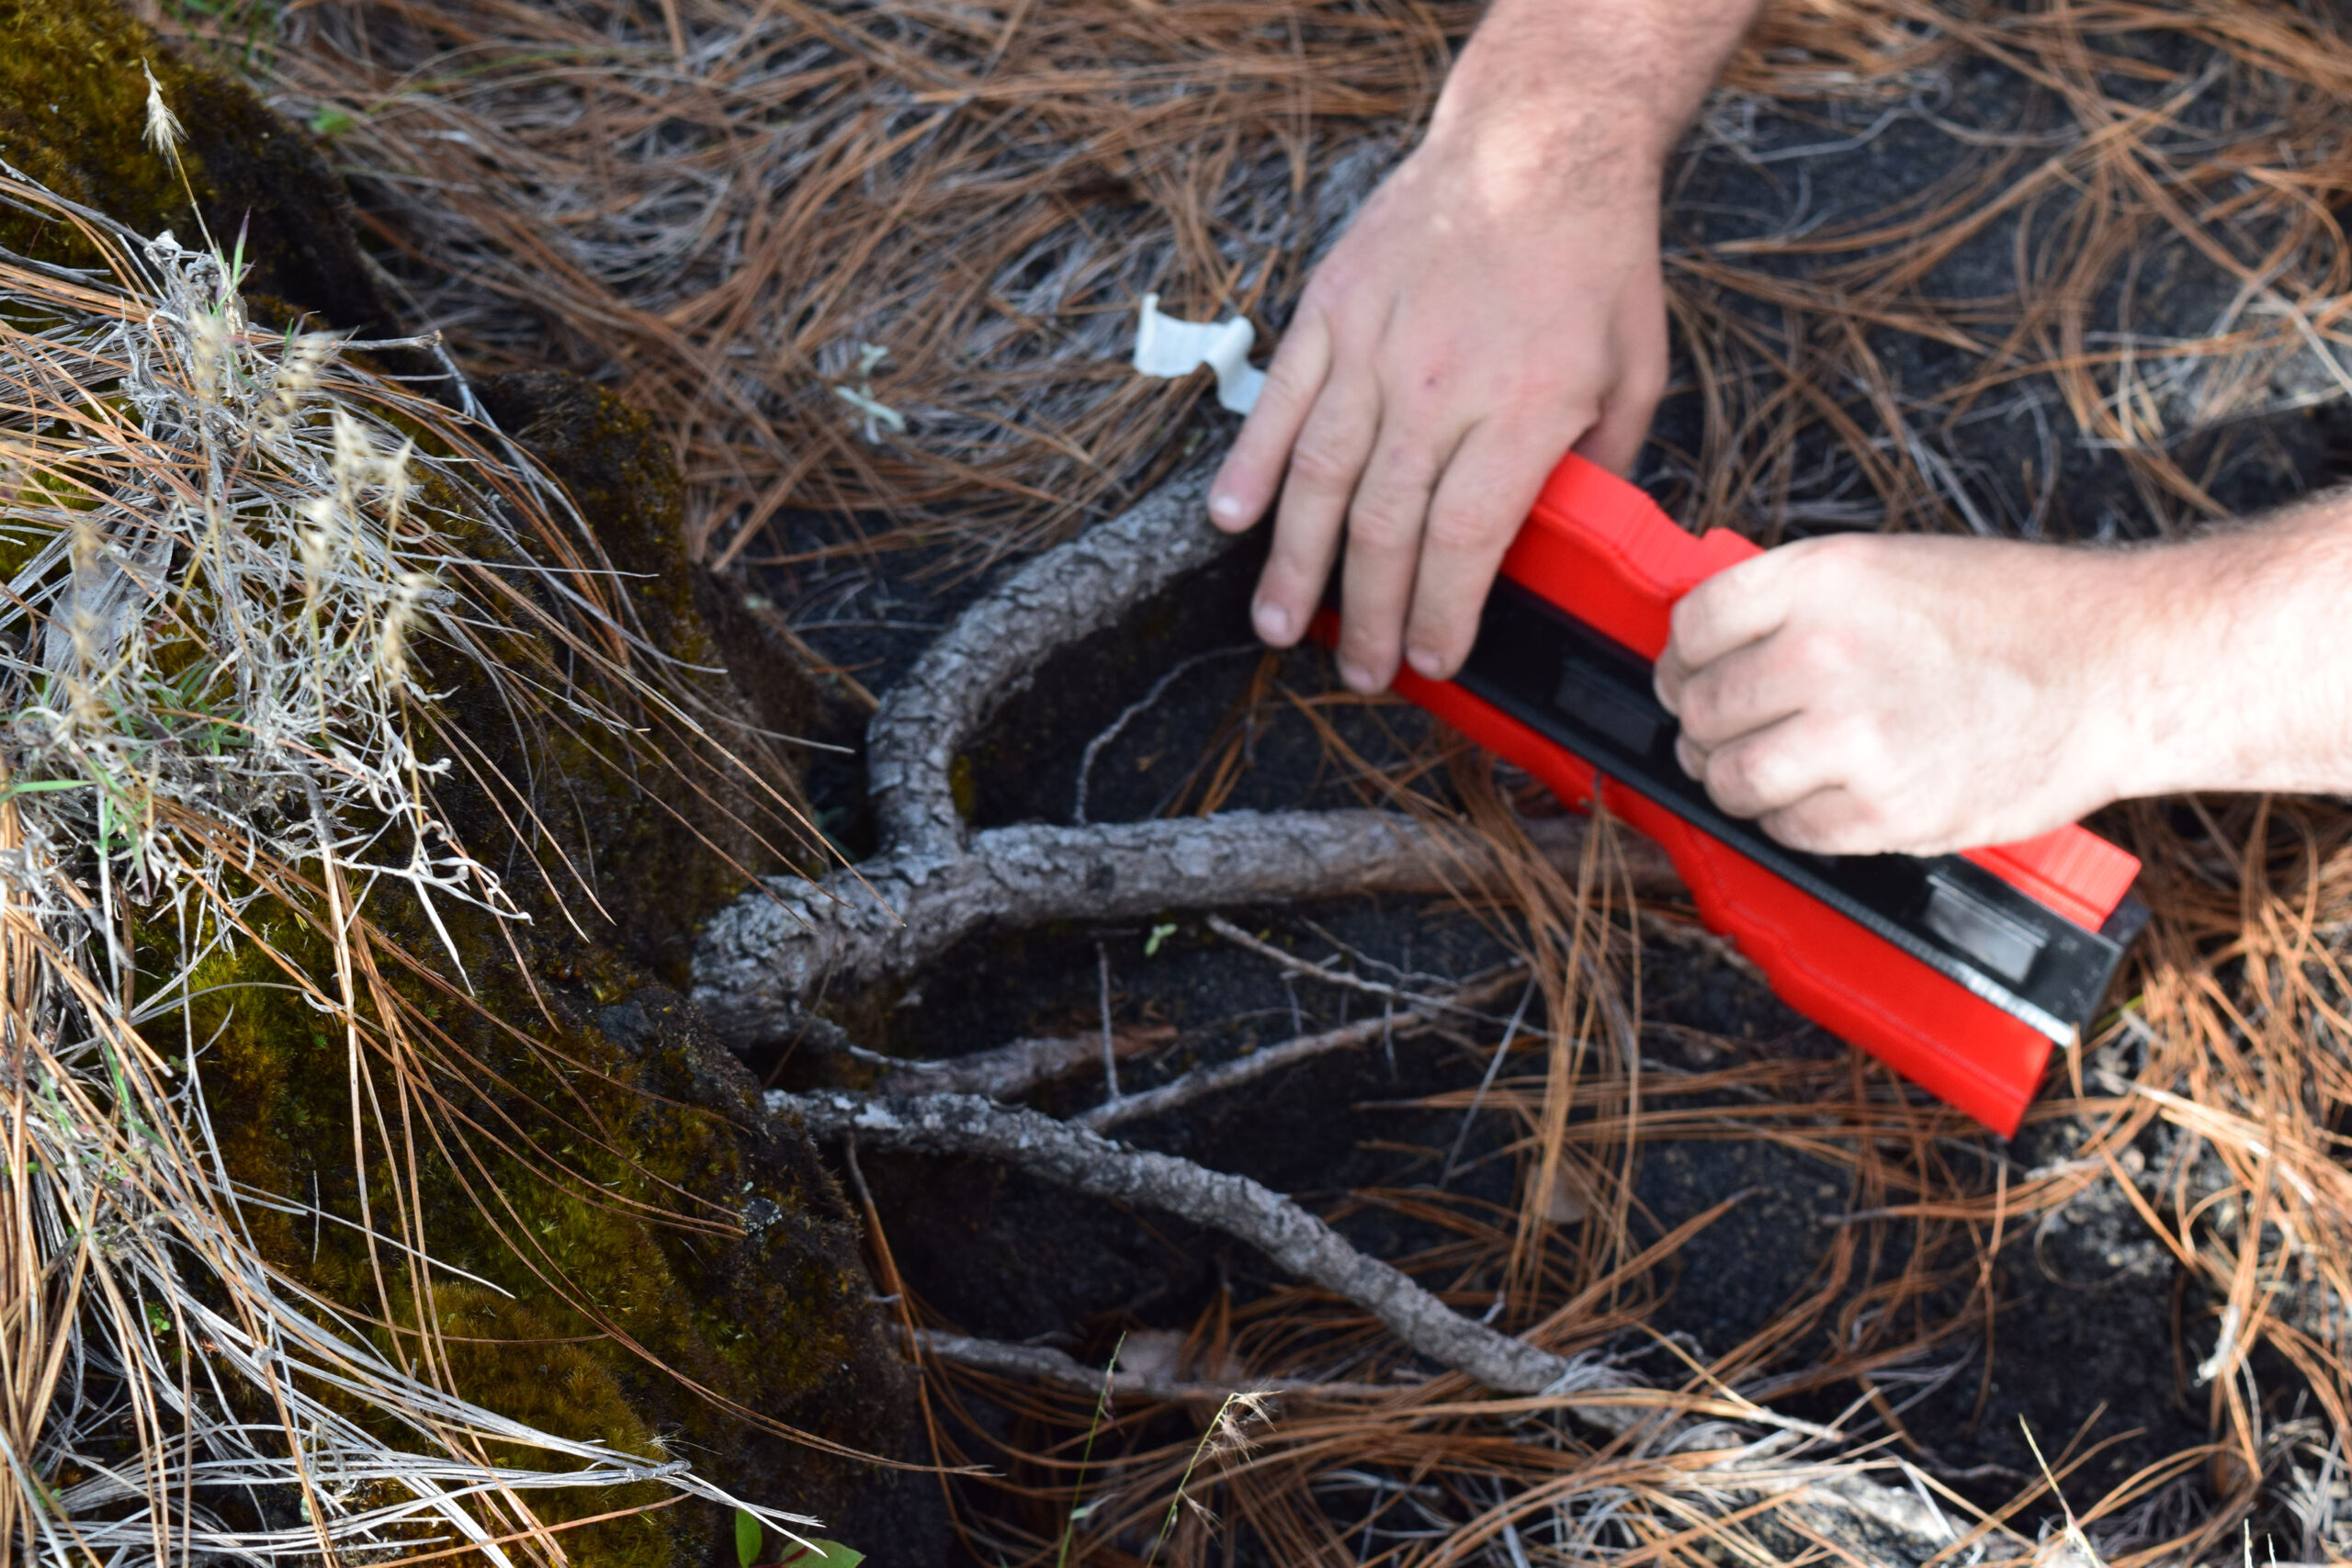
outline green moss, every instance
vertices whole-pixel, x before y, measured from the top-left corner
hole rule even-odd
[[[761,1114],[754,1086],[662,980],[682,981],[695,926],[773,860],[745,826],[745,800],[681,786],[707,759],[676,756],[680,775],[642,774],[628,746],[594,731],[522,736],[484,680],[461,669],[433,669],[448,714],[491,768],[526,781],[543,838],[518,842],[513,810],[457,777],[444,802],[469,849],[505,874],[528,922],[506,927],[461,906],[440,909],[469,971],[454,993],[394,963],[382,979],[406,1030],[415,1175],[389,1160],[371,1119],[368,1158],[356,1169],[349,1063],[341,1029],[300,1001],[276,960],[249,949],[209,960],[193,980],[191,1015],[153,1021],[158,1050],[209,1041],[196,1067],[232,1178],[356,1222],[365,1203],[387,1233],[401,1212],[397,1168],[431,1256],[489,1284],[436,1272],[429,1308],[458,1393],[517,1419],[643,1455],[673,1439],[704,1473],[753,1499],[819,1514],[854,1536],[875,1472],[789,1439],[785,1426],[853,1447],[902,1450],[913,1414],[911,1380],[869,1297],[854,1218],[807,1143]],[[310,311],[365,335],[388,326],[352,241],[346,199],[308,143],[243,88],[170,51],[113,0],[0,0],[0,158],[141,231],[196,232],[187,197],[167,163],[141,144],[147,59],[189,133],[187,173],[212,233],[225,244],[250,223],[248,295],[262,320]],[[566,377],[512,377],[483,389],[503,426],[537,446],[570,490],[628,592],[645,637],[684,665],[714,662],[694,577],[680,555],[680,481],[650,426],[610,397]],[[371,1256],[357,1228],[254,1206],[245,1215],[259,1246],[286,1275],[401,1337],[403,1355],[421,1353],[419,1292],[397,1252]],[[724,1556],[728,1520],[691,1504],[566,1533],[571,1561],[613,1568],[679,1568]],[[248,913],[288,963],[333,993],[334,956],[300,912],[261,904]],[[431,922],[397,886],[378,885],[367,910],[391,945],[447,968]],[[85,242],[54,226],[0,211],[0,246],[74,264],[93,259]],[[651,1488],[536,1495],[552,1523],[654,1499]],[[174,922],[160,915],[141,935],[151,976],[173,973]],[[372,1099],[400,1126],[401,1077],[371,1048]],[[0,529],[0,571],[24,559],[26,546]]]
[[[244,235],[251,290],[277,297],[364,335],[389,334],[396,323],[373,285],[354,237],[348,198],[306,136],[275,116],[250,90],[200,63],[184,59],[116,0],[0,0],[0,157],[61,194],[148,235],[169,227],[185,242],[198,243],[199,227],[187,194],[191,186],[211,233],[225,251]],[[0,209],[0,246],[39,258],[80,266],[96,263],[98,254],[84,236],[47,218]],[[168,105],[187,128],[187,187],[168,160],[144,142],[147,87],[141,62],[152,67]]]
[[[871,1472],[793,1444],[735,1412],[747,1411],[854,1446],[895,1446],[909,1422],[909,1377],[870,1302],[853,1217],[804,1140],[787,1136],[759,1111],[755,1087],[654,972],[708,908],[737,891],[755,844],[729,822],[726,800],[654,802],[616,740],[592,731],[526,744],[480,677],[444,668],[432,680],[492,765],[538,780],[546,864],[587,867],[600,917],[575,883],[509,877],[529,922],[503,927],[476,908],[446,904],[439,912],[467,964],[471,1002],[389,964],[384,980],[398,1001],[447,1148],[426,1139],[413,1187],[400,1192],[371,1120],[364,1199],[382,1229],[402,1211],[418,1215],[427,1253],[495,1288],[434,1285],[435,1321],[469,1347],[449,1362],[459,1393],[505,1415],[644,1454],[656,1434],[676,1438],[707,1472],[750,1495],[837,1519]],[[281,984],[285,961],[331,990],[336,964],[322,937],[290,911],[261,909],[278,956],[247,948],[207,961],[186,1026],[209,1044],[198,1066],[230,1174],[255,1189],[317,1200],[328,1215],[358,1219],[364,1177],[355,1169],[349,1066],[343,1032]],[[678,485],[649,427],[593,388],[534,379],[541,417],[514,419],[571,490],[613,565],[630,574],[642,630],[673,659],[703,663],[709,649],[678,553]],[[356,1226],[256,1210],[255,1238],[275,1265],[312,1291],[377,1317],[388,1286],[414,1355],[418,1291],[397,1257],[372,1256]],[[704,1560],[712,1511],[693,1505],[582,1528],[565,1546],[581,1563],[656,1568]],[[460,779],[444,799],[471,850],[493,864],[519,864],[508,817]],[[402,952],[433,956],[440,944],[423,911],[397,885],[379,885],[368,916]],[[586,1491],[539,1495],[551,1524],[650,1500]],[[395,1075],[371,1052],[372,1097],[397,1117]],[[176,1016],[154,1030],[161,1049],[184,1037]],[[508,387],[501,418],[529,412]]]
[[[752,1089],[731,1058],[693,1031],[682,999],[651,987],[621,1009],[633,1051],[577,1015],[518,1040],[470,1009],[442,1009],[447,1068],[428,1075],[453,1111],[442,1127],[469,1146],[454,1162],[426,1154],[411,1191],[395,1193],[392,1165],[374,1150],[367,1168],[368,1203],[384,1227],[405,1197],[422,1219],[428,1253],[511,1294],[507,1300],[438,1274],[433,1294],[441,1333],[469,1337],[450,1363],[458,1390],[481,1404],[558,1433],[650,1454],[654,1432],[676,1434],[708,1471],[757,1496],[836,1512],[857,1468],[792,1449],[681,1386],[681,1377],[741,1406],[856,1444],[894,1433],[905,1381],[870,1309],[849,1213],[806,1151],[754,1121]],[[270,987],[277,964],[252,951],[211,961],[196,979],[195,1038],[211,1040],[199,1066],[231,1177],[261,1190],[298,1195],[346,1222],[359,1217],[345,1042],[289,990]],[[371,1256],[357,1226],[255,1211],[255,1238],[272,1263],[309,1289],[374,1314],[379,1268],[387,1269],[413,1356],[416,1292],[397,1257]],[[592,1527],[568,1544],[579,1562],[639,1567],[695,1561],[702,1518],[691,1508]],[[544,1517],[554,1523],[652,1499],[589,1491],[543,1494]],[[333,972],[322,940],[277,930],[280,950],[314,976]],[[487,1010],[527,1018],[519,983],[483,976]],[[379,1057],[369,1062],[379,1098],[396,1092]]]

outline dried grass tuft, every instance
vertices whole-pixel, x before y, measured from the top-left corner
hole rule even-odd
[[[384,971],[402,963],[363,907],[402,886],[448,942],[438,910],[462,904],[503,921],[517,911],[500,874],[471,856],[435,801],[448,721],[418,667],[478,669],[522,719],[608,736],[623,750],[696,727],[642,655],[559,490],[489,433],[345,356],[347,344],[256,329],[239,300],[234,258],[132,234],[0,168],[0,203],[81,232],[107,265],[79,272],[0,259],[0,1554],[53,1565],[474,1553],[493,1563],[561,1556],[529,1500],[545,1490],[654,1483],[669,1494],[733,1501],[683,1464],[538,1431],[458,1396],[433,1325],[431,1238],[392,1151],[433,1121],[430,1050]],[[271,1265],[247,1219],[289,1197],[241,1190],[222,1156],[205,1099],[190,1003],[235,951],[276,957],[283,983],[343,1038],[357,1160],[392,1171],[393,1212],[360,1213],[377,1273],[374,1303],[324,1301]],[[334,956],[325,975],[286,954],[289,915]]]

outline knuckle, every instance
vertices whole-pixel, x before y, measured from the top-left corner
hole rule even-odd
[[[1361,469],[1361,460],[1351,449],[1340,446],[1328,436],[1311,431],[1301,437],[1294,446],[1289,464],[1290,481],[1309,491],[1344,494],[1352,489]]]
[[[1336,333],[1340,324],[1337,318],[1343,302],[1362,290],[1369,273],[1367,246],[1352,242],[1356,237],[1352,231],[1337,244],[1316,267],[1301,298],[1299,314],[1312,312],[1325,317],[1327,326]]]
[[[1430,514],[1425,539],[1430,549],[1449,553],[1487,554],[1509,539],[1510,526],[1489,510],[1451,505],[1434,509]]]
[[[1778,640],[1777,660],[1785,671],[1803,679],[1809,688],[1819,690],[1826,682],[1849,673],[1854,665],[1854,645],[1849,634],[1838,626],[1815,623],[1791,628]]]
[[[1675,604],[1669,616],[1671,639],[1677,647],[1690,648],[1702,644],[1716,617],[1716,607],[1722,591],[1714,585],[1723,580],[1719,576],[1695,587]]]
[[[1680,690],[1680,719],[1683,731],[1700,744],[1712,746],[1730,738],[1731,731],[1727,720],[1722,678],[1704,672],[1687,681]]]
[[[1304,354],[1278,355],[1267,368],[1266,380],[1259,400],[1259,408],[1272,408],[1287,402],[1303,402],[1320,388],[1309,367],[1309,361]]]
[[[1840,762],[1842,771],[1857,787],[1870,787],[1884,775],[1883,762],[1889,750],[1877,715],[1866,710],[1849,709],[1830,714],[1820,722],[1818,742],[1827,755]]]
[[[1382,556],[1404,554],[1415,547],[1420,532],[1419,523],[1405,513],[1379,503],[1361,502],[1349,514],[1348,536],[1351,548]]]
[[[1703,782],[1709,794],[1725,809],[1740,812],[1749,808],[1762,797],[1758,787],[1758,762],[1755,746],[1721,750],[1709,755]]]
[[[1825,536],[1805,542],[1804,568],[1816,591],[1833,591],[1856,584],[1874,547],[1871,536],[1847,533]]]

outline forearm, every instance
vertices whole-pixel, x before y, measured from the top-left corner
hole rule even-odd
[[[2184,543],[2122,554],[2114,562],[2118,591],[2107,596],[2122,618],[2113,652],[2137,667],[2115,676],[2129,720],[2118,795],[2140,795],[2203,790],[2352,793],[2352,491],[2315,498],[2267,520],[2217,531]]]
[[[1430,125],[1432,145],[1476,144],[1482,178],[1541,185],[1608,168],[1654,182],[1674,141],[1694,114],[1723,63],[1762,6],[1763,0],[1495,0],[1450,74]]]

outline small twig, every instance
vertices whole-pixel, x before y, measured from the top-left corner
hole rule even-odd
[[[1179,679],[1206,662],[1238,653],[1258,651],[1261,645],[1255,642],[1227,646],[1190,656],[1165,672],[1141,698],[1130,705],[1088,743],[1081,755],[1075,789],[1072,825],[1084,825],[1087,820],[1087,804],[1091,769],[1101,750],[1118,737],[1131,722],[1154,706]]]
[[[1704,953],[1761,986],[1769,986],[1770,982],[1755,962],[1740,952],[1732,940],[1713,932],[1690,919],[1668,917],[1645,905],[1639,913],[1638,937],[1659,940],[1664,944],[1688,951]]]
[[[1442,1190],[1450,1182],[1480,1109],[1515,1038],[1537,987],[1535,976],[1531,976],[1478,1086],[1439,1179],[1438,1187]]]
[[[1105,943],[1097,942],[1101,1030],[1101,1057],[1105,1077],[1106,1103],[1114,1102],[1121,1098],[1117,1071],[1111,1005],[1111,982],[1110,966]]]
[[[1473,1017],[1485,1017],[1473,1009],[1308,962],[1246,931],[1218,915],[1210,914],[1204,922],[1216,934],[1267,958],[1293,973],[1388,999],[1415,1010],[1443,1010]]]
[[[1084,1394],[1097,1394],[1105,1381],[1103,1373],[1051,1347],[1027,1346],[921,1329],[915,1331],[916,1345],[923,1354],[973,1370],[1022,1378]],[[1295,1396],[1378,1397],[1409,1391],[1414,1385],[1318,1381],[1291,1378],[1253,1380],[1244,1384],[1167,1381],[1138,1373],[1113,1371],[1108,1379],[1112,1393],[1131,1398],[1161,1401],[1220,1401],[1238,1392],[1266,1392]]]
[[[1416,1009],[1398,1014],[1370,1018],[1312,1035],[1302,1035],[1237,1058],[1194,1069],[1158,1088],[1112,1101],[1072,1119],[1073,1123],[1099,1133],[1143,1118],[1166,1113],[1209,1096],[1250,1082],[1320,1055],[1371,1043],[1390,1031],[1407,1038],[1438,1026],[1430,1012]],[[1497,998],[1526,971],[1520,965],[1465,984],[1450,1000],[1458,1006]]]

